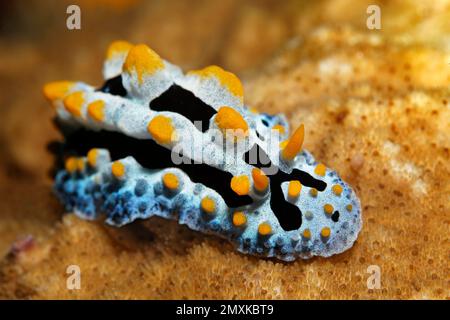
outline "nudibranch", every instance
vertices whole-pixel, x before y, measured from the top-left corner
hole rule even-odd
[[[56,114],[55,122],[64,137],[62,142],[54,143],[52,150],[57,155],[54,190],[67,209],[82,218],[91,220],[102,218],[108,224],[119,227],[139,219],[147,219],[153,216],[174,219],[194,230],[228,239],[240,252],[265,257],[274,257],[286,261],[317,256],[327,257],[348,250],[356,240],[362,224],[360,204],[355,192],[333,170],[316,161],[310,153],[302,148],[305,127],[301,125],[290,134],[286,118],[282,115],[270,115],[256,112],[244,104],[242,83],[234,74],[216,66],[183,73],[180,68],[163,59],[146,45],[133,45],[125,41],[115,41],[108,48],[103,68],[104,84],[98,88],[79,82],[62,81],[49,83],[44,86],[44,94],[54,107]]]

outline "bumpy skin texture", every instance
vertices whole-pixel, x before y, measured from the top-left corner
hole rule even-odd
[[[96,219],[102,214],[106,214],[106,223],[116,227],[153,216],[174,219],[194,230],[217,235],[231,240],[240,252],[276,258],[287,261],[315,256],[328,256],[345,251],[353,245],[361,228],[361,213],[359,201],[352,189],[333,171],[315,161],[311,154],[301,148],[303,140],[303,125],[294,131],[290,139],[280,142],[290,135],[283,115],[272,116],[251,111],[244,105],[242,85],[236,76],[215,66],[183,74],[179,68],[165,61],[145,45],[132,45],[123,41],[113,42],[108,50],[103,72],[106,82],[102,89],[96,89],[83,83],[59,82],[47,84],[43,92],[56,108],[58,124],[67,137],[80,130],[91,132],[92,136],[106,132],[117,132],[134,140],[152,140],[166,149],[180,151],[190,160],[201,162],[230,174],[233,178],[227,187],[240,196],[248,196],[251,202],[229,205],[218,191],[197,181],[195,176],[191,176],[167,163],[167,168],[159,169],[148,168],[140,164],[131,154],[124,158],[111,157],[109,149],[93,148],[87,155],[68,156],[67,152],[63,155],[66,159],[65,168],[56,173],[55,190],[67,209],[86,219]],[[205,109],[215,110],[209,120],[209,127],[203,132],[194,126],[193,119],[183,115],[183,101],[176,101],[177,97],[166,103],[169,111],[154,111],[151,104],[158,98],[170,94],[172,89],[195,95]],[[225,137],[225,129],[241,129],[245,134],[230,143],[239,145],[234,153],[213,138],[218,132]],[[259,146],[270,162],[269,167],[246,160],[244,156],[254,146]],[[262,178],[254,177],[256,166],[262,169]],[[272,139],[277,139],[274,148]],[[154,157],[151,151],[147,157]]]

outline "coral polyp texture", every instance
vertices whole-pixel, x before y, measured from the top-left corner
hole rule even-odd
[[[105,84],[100,89],[80,82],[61,81],[47,84],[43,91],[56,110],[56,123],[64,137],[64,141],[53,144],[52,149],[57,156],[55,186],[56,193],[67,209],[82,218],[91,220],[103,218],[108,224],[119,227],[139,219],[147,219],[155,215],[176,220],[194,230],[223,237],[234,243],[240,252],[289,261],[316,256],[329,256],[348,250],[356,240],[362,224],[359,200],[353,191],[335,172],[313,158],[310,153],[302,149],[305,128],[302,124],[290,133],[285,116],[258,113],[244,104],[242,83],[235,75],[216,66],[183,73],[181,69],[164,60],[146,45],[133,45],[124,41],[115,41],[108,48],[103,70]]]

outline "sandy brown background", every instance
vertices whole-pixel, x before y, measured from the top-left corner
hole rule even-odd
[[[227,298],[411,299],[449,299],[450,155],[450,1],[444,1],[244,1],[145,1],[141,0],[87,1],[35,1],[2,1],[0,7],[0,281],[0,298]],[[54,112],[43,99],[40,89],[45,82],[62,79],[82,80],[95,85],[101,84],[101,64],[108,43],[117,39],[147,44],[163,57],[187,70],[215,63],[238,74],[244,82],[246,104],[265,112],[286,112],[293,126],[303,121],[306,128],[305,147],[354,186],[362,202],[364,223],[362,231],[353,249],[332,258],[282,263],[239,254],[225,241],[191,231],[175,222],[155,218],[119,229],[80,220],[64,211],[51,192],[52,182],[47,173],[53,161],[46,149],[47,142],[60,137],[50,122]],[[82,31],[70,31],[65,28],[65,9],[70,2],[80,4],[82,11]],[[367,30],[366,25],[366,7],[376,2],[382,7],[382,30]],[[73,264],[79,265],[82,272],[82,290],[66,290],[66,267]],[[381,288],[372,290],[366,286],[370,264],[381,267]]]

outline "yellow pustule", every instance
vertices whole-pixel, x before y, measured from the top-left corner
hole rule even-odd
[[[233,214],[233,218],[232,219],[233,225],[237,226],[238,227],[245,225],[247,221],[247,219],[244,213],[239,211]]]
[[[164,174],[163,178],[162,178],[164,186],[169,189],[172,190],[176,190],[179,186],[179,182],[178,178],[175,174],[171,173],[166,173],[168,174]]]
[[[81,90],[76,92],[72,93],[66,97],[65,97],[63,101],[65,109],[74,116],[77,117],[81,117],[82,108],[84,101],[84,94]]]
[[[265,222],[262,222],[258,227],[258,233],[263,236],[269,235],[272,231],[272,229],[269,223]]]
[[[153,118],[150,122],[147,128],[152,137],[160,144],[164,144],[171,143],[174,139],[175,134],[175,130],[172,124],[172,120],[167,117],[162,115],[158,115]]]
[[[269,179],[261,169],[257,168],[253,168],[252,171],[253,184],[255,189],[260,192],[264,192],[268,187],[269,183]]]
[[[237,194],[243,196],[241,195],[246,195],[249,193],[250,187],[249,179],[246,175],[242,175],[240,176],[234,176],[231,181],[230,186],[233,191]]]
[[[209,197],[204,197],[201,201],[201,207],[204,212],[211,214],[215,212],[216,206],[215,201]]]
[[[106,54],[106,59],[109,60],[114,58],[115,56],[123,54],[127,54],[129,51],[133,46],[132,44],[126,41],[118,40],[113,42],[112,42],[108,48]]]
[[[311,193],[309,194],[313,197],[317,197],[318,193],[318,190],[314,188],[311,188],[309,193]]]
[[[299,195],[301,191],[302,186],[299,180],[293,180],[289,182],[288,189],[288,197],[293,198],[297,198]]]
[[[231,133],[235,138],[239,138],[248,135],[248,124],[239,112],[232,108],[231,107],[223,106],[218,111],[215,118],[215,122],[220,129],[225,133]]]
[[[244,93],[243,92],[243,87],[241,82],[237,76],[230,72],[228,72],[217,66],[213,65],[200,70],[194,70],[187,73],[197,75],[203,78],[214,77],[219,81],[221,85],[225,86],[233,95],[237,97],[242,101]]]
[[[74,82],[68,81],[58,81],[56,82],[51,82],[44,85],[43,89],[43,93],[46,98],[50,101],[51,101],[64,98],[72,87],[74,86]]]
[[[123,71],[124,71],[130,74],[134,71],[137,75],[139,84],[142,84],[144,75],[151,75],[160,70],[164,68],[164,62],[157,53],[152,50],[147,46],[143,44],[138,44],[130,49],[123,65]]]
[[[329,215],[331,215],[333,213],[334,209],[332,205],[330,204],[325,204],[324,207],[324,212]]]
[[[125,174],[125,166],[119,161],[115,161],[112,165],[111,170],[112,174],[117,178],[122,178]]]
[[[84,171],[85,167],[85,162],[83,158],[78,158],[77,161],[77,170],[80,172]]]
[[[74,157],[70,157],[66,159],[65,164],[65,170],[70,173],[72,173],[76,171],[77,167],[77,159]]]
[[[89,116],[96,121],[100,122],[104,120],[104,112],[105,102],[101,100],[96,100],[89,104],[87,109],[88,113]]]
[[[329,227],[325,227],[323,228],[322,228],[321,232],[321,236],[325,238],[328,238],[331,234],[331,229]]]
[[[284,126],[278,124],[276,125],[275,125],[271,128],[274,130],[280,131],[279,132],[282,136],[285,132],[285,130]]]
[[[309,229],[305,229],[303,232],[302,236],[306,239],[310,239],[311,237],[311,231]]]
[[[333,185],[332,189],[333,193],[337,196],[340,196],[343,191],[343,190],[342,186],[337,184],[338,185]]]
[[[91,167],[95,167],[97,163],[98,153],[98,149],[94,149],[96,148],[92,149],[87,153],[87,157],[88,163]]]
[[[326,166],[324,164],[320,163],[315,167],[314,171],[315,173],[316,174],[320,176],[324,176],[326,172]]]

